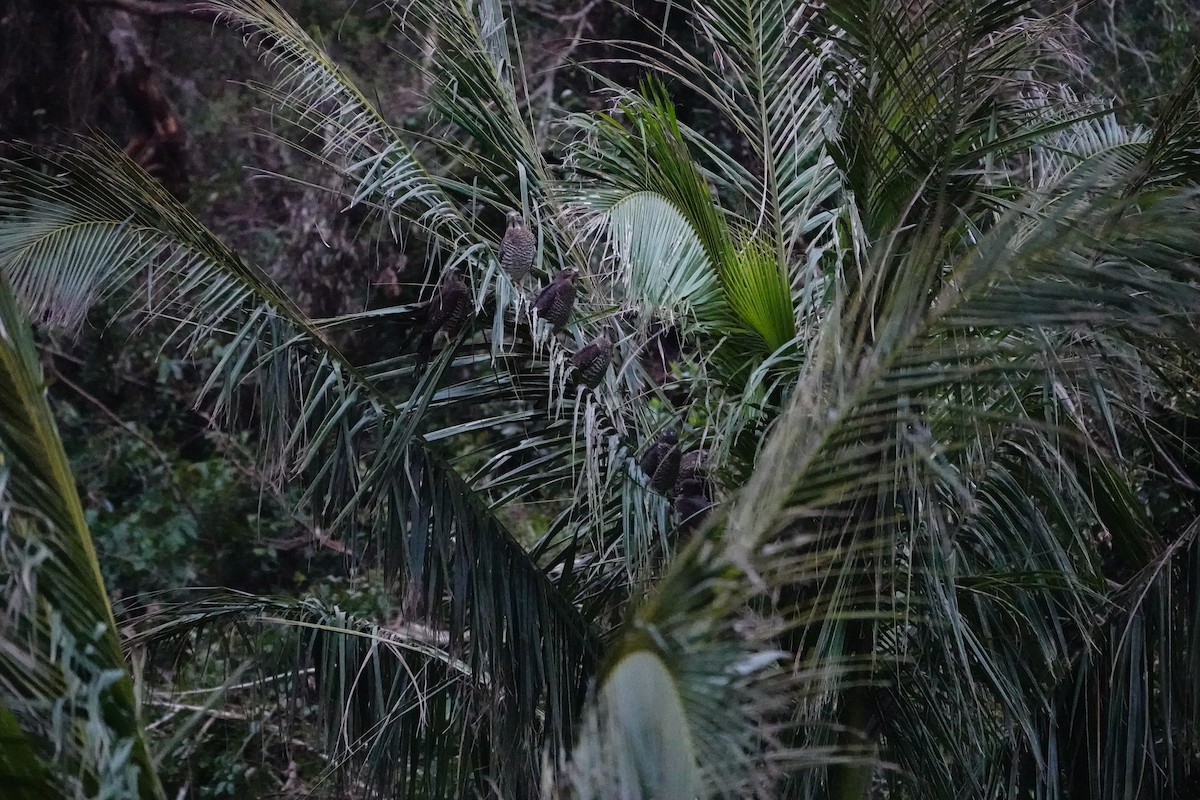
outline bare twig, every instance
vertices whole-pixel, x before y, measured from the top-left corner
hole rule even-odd
[[[548,10],[534,6],[527,7],[528,10],[546,19],[561,23],[576,21],[586,17],[594,7],[598,4],[599,0],[591,0],[585,5],[576,11],[565,13],[555,13]]]
[[[210,433],[216,440],[217,448],[223,453],[234,468],[260,488],[264,488],[280,510],[301,530],[300,535],[272,541],[272,546],[286,550],[311,542],[321,547],[343,555],[351,554],[351,550],[341,542],[329,537],[319,528],[314,526],[297,512],[282,494],[274,490],[266,476],[253,466],[254,458],[232,437],[221,430],[217,420],[202,410],[196,408],[196,413],[208,424]],[[63,384],[99,410],[103,416],[125,432],[130,433],[154,452],[166,471],[177,498],[187,506],[189,512],[195,519],[196,513],[175,482],[168,457],[153,441],[128,424],[102,402],[65,377],[50,359],[47,368]],[[132,375],[120,374],[121,380],[149,389],[163,392],[181,400],[187,400],[169,387],[155,386]],[[55,358],[60,358],[85,367],[85,360],[50,346],[43,346],[43,352]]]
[[[293,537],[287,540],[276,540],[274,544],[282,549],[291,549],[299,541],[314,542],[320,546],[343,555],[352,552],[344,544],[325,535],[320,528],[314,526],[298,514],[280,491],[276,490],[270,480],[254,466],[254,457],[232,437],[221,431],[218,421],[210,414],[197,408],[196,412],[209,425],[209,429],[218,441],[218,447],[237,470],[267,492],[276,502],[279,509],[290,518],[295,525],[303,531],[300,538]]]
[[[58,368],[50,359],[47,363],[49,370],[57,380],[95,408],[109,421],[124,432],[133,436],[150,450],[157,458],[176,498],[186,509],[191,517],[199,524],[199,518],[189,499],[179,486],[175,478],[171,460],[160,447],[137,429],[136,425],[129,424],[97,398],[69,379]]]
[[[250,680],[224,687],[204,687],[167,693],[161,692],[154,695],[155,699],[168,703],[173,702],[172,698],[176,699],[192,695],[203,694],[211,695],[216,692],[221,691],[228,694],[245,689],[256,688],[287,679],[293,679],[299,676],[309,676],[315,674],[315,668],[309,668],[297,671],[290,670],[263,677]]]
[[[168,700],[153,697],[142,701],[146,704],[164,708],[173,714],[185,711],[199,713],[218,719],[243,721],[258,720],[260,715],[252,715],[225,710],[210,708],[206,706],[172,702]]]
[[[205,21],[215,20],[219,13],[206,2],[172,2],[165,0],[159,3],[152,0],[74,0],[81,5],[111,8],[146,16],[186,16],[190,18]]]
[[[545,78],[541,86],[536,94],[542,95],[547,106],[552,103],[555,87],[555,81],[558,72],[571,57],[582,42],[584,31],[590,29],[591,25],[589,14],[596,6],[600,0],[591,0],[576,12],[556,16],[544,15],[561,23],[572,21],[578,21],[573,36],[552,56],[550,65],[544,68]]]

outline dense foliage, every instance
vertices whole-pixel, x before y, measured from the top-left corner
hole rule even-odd
[[[27,797],[280,795],[436,797],[1178,797],[1200,783],[1196,349],[1200,283],[1200,68],[1194,65],[1134,123],[1088,93],[1067,17],[1036,3],[757,0],[621,10],[633,38],[603,42],[588,96],[528,70],[517,24],[498,1],[421,0],[388,6],[383,32],[418,78],[423,101],[391,117],[310,32],[271,0],[222,0],[202,5],[240,33],[273,75],[259,90],[300,185],[337,196],[342,222],[291,215],[311,228],[261,231],[231,246],[174,194],[124,152],[95,139],[47,149],[13,144],[0,167],[0,570],[10,597],[0,629],[0,777]],[[302,283],[245,255],[297,252]],[[344,281],[368,274],[384,279],[366,305],[347,302]],[[531,232],[532,276],[522,276],[508,229]],[[147,389],[140,398],[104,384],[115,372]],[[420,296],[387,286],[420,270]],[[317,241],[361,239],[328,259]]]

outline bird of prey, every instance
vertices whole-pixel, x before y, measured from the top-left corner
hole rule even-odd
[[[507,216],[507,227],[499,248],[499,260],[501,266],[515,283],[518,283],[528,275],[532,269],[537,247],[537,240],[518,211],[510,211]]]
[[[702,448],[687,453],[682,456],[675,486],[674,494],[683,494],[683,483],[690,481],[707,481],[707,472],[704,464],[709,452]]]
[[[691,533],[701,525],[713,506],[713,494],[711,482],[701,473],[700,475],[680,480],[676,485],[676,496],[674,500],[674,509],[679,519],[679,531],[683,534]]]
[[[640,360],[650,379],[660,386],[676,382],[672,367],[681,359],[682,345],[678,328],[653,319],[648,327],[646,340],[641,352]]]
[[[414,377],[419,378],[430,360],[434,339],[439,331],[445,331],[449,337],[457,336],[469,316],[471,304],[470,293],[462,278],[461,272],[456,268],[451,268],[444,273],[440,286],[432,298],[422,306],[426,320],[417,345],[417,361],[414,371]]]
[[[541,291],[534,302],[534,307],[540,318],[549,323],[556,332],[566,325],[573,309],[576,294],[575,279],[579,271],[570,267],[559,272],[550,284]]]
[[[692,532],[701,525],[713,506],[714,489],[713,483],[708,474],[706,464],[709,452],[701,447],[682,456],[676,482],[672,492],[674,509],[679,519],[679,532],[686,534]]]
[[[651,382],[660,387],[665,397],[675,408],[682,409],[689,405],[691,391],[687,382],[681,380],[675,371],[676,366],[681,365],[683,353],[683,341],[677,327],[652,318],[646,332],[646,339],[639,352],[639,360]]]
[[[595,389],[602,381],[612,359],[614,343],[613,331],[610,326],[605,326],[597,336],[572,356],[571,361],[577,372],[579,380],[582,384],[591,389]]]
[[[648,449],[639,462],[640,469],[648,476],[651,489],[663,495],[674,486],[679,472],[681,456],[678,444],[678,436],[675,428],[669,428],[661,433],[653,445]]]

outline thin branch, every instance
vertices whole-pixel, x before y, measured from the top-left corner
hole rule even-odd
[[[267,476],[254,466],[254,458],[234,438],[221,430],[218,421],[210,414],[198,408],[194,411],[208,424],[210,433],[215,440],[219,449],[228,459],[231,465],[271,497],[281,511],[291,519],[293,523],[303,531],[302,536],[273,541],[274,546],[289,550],[298,542],[315,542],[320,546],[344,555],[352,553],[346,545],[325,535],[321,530],[302,517],[284,495],[272,485]]]
[[[210,695],[221,690],[226,694],[250,688],[256,688],[285,679],[294,679],[298,676],[308,676],[316,673],[312,667],[298,671],[292,670],[250,680],[224,687],[205,687],[175,691],[169,693],[161,692],[153,693],[153,697],[165,704],[173,702],[172,698],[179,698],[194,695]]]
[[[330,538],[300,515],[281,493],[274,490],[264,474],[252,466],[253,460],[233,437],[221,431],[216,420],[209,414],[200,409],[195,409],[197,415],[205,421],[219,451],[228,458],[230,464],[258,487],[265,488],[280,510],[302,531],[301,535],[271,541],[272,546],[287,550],[303,544],[313,543],[343,555],[351,554],[351,550],[341,542]],[[152,441],[122,419],[99,400],[65,377],[51,359],[48,363],[48,370],[66,386],[95,407],[109,420],[125,432],[132,434],[155,453],[170,478],[173,491],[195,518],[195,512],[175,481],[168,456]],[[184,396],[170,387],[156,386],[129,374],[117,373],[121,380],[149,389],[163,392],[178,400],[189,402]],[[61,358],[81,366],[86,365],[84,360],[51,346],[43,346],[41,351],[55,358]]]
[[[96,7],[106,7],[146,16],[186,16],[190,18],[205,21],[211,21],[217,19],[219,13],[206,2],[157,2],[151,0],[74,0],[77,4]]]
[[[535,6],[530,6],[525,9],[544,18],[560,23],[575,21],[585,18],[599,2],[599,0],[591,0],[579,9],[573,12],[563,13],[555,13],[547,9],[540,8]]]
[[[199,517],[194,507],[177,482],[172,463],[169,457],[155,442],[139,431],[136,424],[129,424],[97,398],[69,379],[60,371],[51,359],[45,362],[54,379],[61,383],[98,410],[108,421],[125,433],[132,435],[156,456],[172,489],[172,493],[195,521],[199,523]]]

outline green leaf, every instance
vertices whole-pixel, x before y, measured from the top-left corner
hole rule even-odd
[[[73,791],[157,799],[163,796],[148,748],[129,674],[94,549],[67,460],[48,405],[28,322],[18,309],[4,268],[0,268],[0,456],[5,477],[0,496],[0,521],[4,522],[0,550],[9,597],[6,623],[0,627],[0,686],[3,690],[2,722],[7,730],[20,726],[16,744],[55,754],[53,762],[39,762]],[[36,759],[25,777],[34,781],[40,772]],[[47,714],[51,708],[61,709],[54,723]]]

